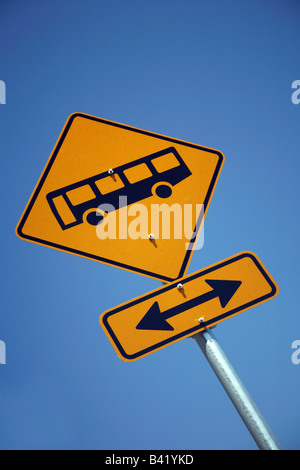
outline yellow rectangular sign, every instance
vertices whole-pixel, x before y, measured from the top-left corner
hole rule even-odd
[[[100,316],[100,323],[119,356],[126,361],[133,361],[164,347],[179,340],[193,335],[224,320],[265,301],[277,295],[278,289],[277,285],[256,255],[249,252],[243,252],[221,262],[168,284],[144,295],[105,312]]]
[[[166,281],[177,279],[185,274],[224,161],[223,154],[216,150],[81,113],[75,113],[69,117],[49,160],[20,220],[17,229],[17,235],[23,239]]]

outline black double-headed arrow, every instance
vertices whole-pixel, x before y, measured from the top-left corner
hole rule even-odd
[[[225,280],[204,280],[212,289],[212,290],[179,305],[162,312],[157,301],[156,300],[136,327],[136,329],[147,330],[175,330],[166,320],[192,308],[218,297],[222,308],[224,308],[238,289],[242,282],[241,281]]]

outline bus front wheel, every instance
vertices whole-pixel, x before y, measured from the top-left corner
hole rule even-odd
[[[86,213],[84,218],[89,225],[96,226],[103,221],[104,216],[100,211],[96,210],[90,210],[90,211]]]

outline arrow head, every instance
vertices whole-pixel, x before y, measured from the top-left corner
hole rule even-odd
[[[156,300],[136,327],[136,329],[153,330],[174,330],[174,329],[164,318],[162,313],[161,313],[159,305],[157,301]]]
[[[233,296],[242,283],[241,281],[223,280],[205,280],[205,282],[209,284],[210,287],[212,287],[216,295],[216,297],[220,297],[219,298],[222,308],[224,308]]]

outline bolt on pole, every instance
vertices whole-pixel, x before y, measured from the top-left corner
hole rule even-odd
[[[209,328],[193,336],[198,344],[228,395],[244,422],[258,446],[262,450],[281,450],[280,445],[262,416],[236,372],[222,349]]]

